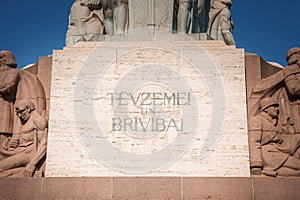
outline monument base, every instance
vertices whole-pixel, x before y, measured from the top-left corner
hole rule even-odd
[[[192,177],[196,176],[209,177],[250,177],[248,147],[244,50],[229,46],[220,41],[196,41],[184,36],[180,41],[177,35],[169,34],[169,40],[162,42],[158,40],[139,42],[123,42],[79,43],[73,47],[68,47],[61,51],[54,51],[53,58],[53,70],[48,142],[46,176],[51,177],[112,176],[175,176]]]
[[[274,199],[298,199],[300,195],[299,186],[299,178],[265,178],[261,177],[245,178],[186,178],[174,177],[170,178],[162,177],[134,177],[130,178],[122,177],[93,178],[35,178],[31,179],[25,178],[18,178],[0,179],[0,191],[2,199],[172,199],[176,200],[183,199],[224,199],[228,200],[239,199],[255,200]]]

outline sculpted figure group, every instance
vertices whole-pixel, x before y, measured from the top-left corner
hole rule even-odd
[[[250,112],[251,117],[250,120],[250,127],[249,131],[251,167],[254,174],[259,172],[261,169],[261,173],[272,176],[300,176],[300,91],[300,48],[295,47],[289,50],[286,57],[289,65],[277,73],[265,79],[261,80],[255,88],[254,88],[251,101],[258,101]],[[258,105],[258,110],[255,106]]]
[[[102,35],[106,34],[111,35],[115,35],[127,33],[129,25],[129,6],[130,0],[75,0],[71,8],[69,19],[69,24],[66,36],[66,45],[71,46],[80,41],[101,41]],[[217,40],[223,40],[228,45],[235,45],[234,39],[232,34],[233,26],[230,13],[230,9],[232,2],[231,0],[172,0],[174,5],[173,12],[173,30],[182,33],[198,33],[203,32],[207,33],[210,39]],[[200,18],[207,15],[208,20],[204,19],[200,24],[199,20]],[[147,11],[141,10],[139,11],[147,14]],[[210,6],[210,10],[206,8]]]
[[[26,85],[30,84],[30,80],[36,80],[33,74],[16,69],[17,65],[14,56],[11,52],[5,50],[0,52],[0,108],[1,112],[0,123],[0,177],[7,176],[27,176],[31,177],[39,168],[46,154],[47,136],[47,127],[48,123],[45,117],[38,112],[35,105],[30,99],[26,98],[30,92],[20,91]],[[36,82],[32,83],[33,87],[37,87]],[[34,99],[34,94],[29,96]],[[42,95],[35,95],[38,96],[42,98]]]
[[[102,34],[107,34],[112,35],[125,33],[128,19],[128,0],[75,0],[71,8],[69,19],[69,23],[68,30],[66,36],[66,45],[71,46],[78,42],[83,41],[98,41]]]

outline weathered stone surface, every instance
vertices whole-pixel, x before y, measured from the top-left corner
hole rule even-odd
[[[177,177],[135,177],[137,178],[129,177],[113,177],[113,199],[181,199],[181,178]]]
[[[192,177],[194,178],[182,178],[182,186],[183,195],[182,193],[183,199],[238,199],[252,199],[251,186],[251,178],[198,178]]]
[[[264,178],[256,177],[252,179],[253,195],[253,199],[258,200],[270,199],[279,200],[283,199],[290,200],[294,200],[299,198],[300,194],[299,190],[300,184],[300,178],[279,178],[275,179],[269,178]]]
[[[171,152],[166,151],[166,155],[179,156],[175,161],[142,174],[148,176],[224,176],[228,177],[249,176],[249,166],[246,112],[246,102],[244,64],[244,50],[229,47],[220,42],[171,41],[162,43],[158,41],[150,42],[139,42],[81,43],[73,47],[68,47],[61,51],[54,51],[53,60],[53,76],[51,98],[50,128],[46,176],[77,176],[125,176],[131,174],[144,157],[131,162],[127,156],[116,159],[109,156],[103,160],[95,155],[97,147],[102,153],[110,146],[93,147],[83,143],[89,137],[98,141],[108,141],[117,149],[128,152],[132,155],[147,154],[151,155],[168,146],[175,137],[170,133],[176,133],[174,129],[170,132],[165,132],[147,140],[123,135],[116,131],[112,131],[112,112],[108,92],[113,92],[115,87],[124,75],[132,70],[138,70],[139,67],[155,63],[162,67],[160,73],[156,71],[146,72],[150,73],[149,77],[164,77],[161,82],[172,79],[169,69],[181,75],[191,88],[195,97],[197,106],[199,123],[189,148],[181,155],[180,151],[181,147],[180,142]],[[93,103],[95,107],[94,111],[96,120],[100,124],[103,135],[93,136],[98,130],[90,119],[90,107]],[[147,76],[140,71],[140,76],[126,76],[126,81],[134,81],[139,77]],[[156,161],[149,159],[147,165],[163,162],[166,158],[162,157]],[[173,111],[169,109],[165,114],[177,116],[179,112],[174,107]],[[131,116],[139,115],[138,110],[134,108],[129,112]],[[153,86],[148,86],[149,92],[162,91]],[[121,168],[116,165],[122,173],[110,167],[122,162]],[[83,94],[77,94],[79,86],[83,83],[81,90]],[[214,112],[219,113],[220,120],[213,115]],[[99,73],[99,69],[105,69],[104,73]],[[147,91],[143,86],[140,91]],[[89,80],[88,84],[84,83],[85,80]],[[177,82],[170,82],[171,86]],[[107,155],[112,155],[109,151]]]
[[[109,178],[97,178],[99,179],[92,178],[82,177],[80,178],[47,178],[43,179],[43,185],[41,195],[42,199],[112,199],[112,193],[113,185],[112,178],[108,177]]]
[[[283,199],[292,200],[298,199],[300,194],[299,190],[300,182],[300,178],[279,178],[275,179],[271,178],[254,177],[250,178],[198,178],[200,177],[187,178],[173,177],[175,178],[165,177],[156,178],[134,177],[122,178],[116,177],[90,177],[86,178],[83,177],[79,178],[35,178],[31,179],[25,178],[20,178],[0,179],[0,191],[2,199],[96,199],[179,199],[219,199],[234,200],[247,199],[251,200],[270,199],[279,200]]]
[[[38,200],[42,199],[41,196],[43,189],[43,179],[41,178],[0,178],[0,182],[1,188],[0,186],[1,199],[29,199]]]

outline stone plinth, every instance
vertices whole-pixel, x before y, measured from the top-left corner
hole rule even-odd
[[[124,177],[82,177],[80,178],[37,178],[33,179],[23,178],[0,179],[1,188],[0,189],[2,199],[97,199],[172,199],[176,200],[205,199],[215,199],[236,200],[242,199],[248,200],[283,199],[294,200],[299,198],[300,192],[299,190],[300,178],[276,178],[278,179],[257,177],[247,178],[216,178],[162,177],[157,178],[145,177],[132,177],[128,178]]]
[[[206,177],[250,177],[249,166],[246,101],[244,50],[228,46],[219,41],[195,41],[186,39],[185,41],[119,42],[95,43],[81,43],[53,53],[53,69],[51,91],[50,121],[47,156],[46,176],[50,177],[115,176],[148,176],[155,177],[159,176]]]

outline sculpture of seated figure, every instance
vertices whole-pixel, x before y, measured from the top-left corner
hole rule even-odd
[[[46,154],[47,138],[47,127],[48,123],[46,119],[35,110],[35,106],[30,100],[24,99],[17,102],[15,106],[16,108],[16,112],[22,124],[22,129],[20,133],[14,133],[13,135],[4,147],[0,152],[1,157],[0,166],[0,176],[24,176],[29,177],[33,176],[35,171],[37,168],[40,161],[44,158]]]
[[[71,8],[69,19],[69,23],[68,30],[66,36],[66,46],[71,46],[78,42],[83,41],[98,41],[99,36],[103,34],[104,29],[103,24],[103,19],[102,8],[101,4],[93,4],[84,0],[75,0]]]
[[[261,173],[266,175],[273,176],[281,175],[282,176],[300,176],[300,160],[295,154],[296,151],[299,150],[300,142],[300,135],[298,134],[290,135],[287,137],[281,134],[281,127],[278,119],[279,109],[279,104],[275,100],[270,97],[266,97],[261,100],[259,104],[260,112],[255,116],[253,118],[250,123],[249,133],[250,145],[250,150],[251,168],[252,172],[259,171],[256,169],[262,169]]]

